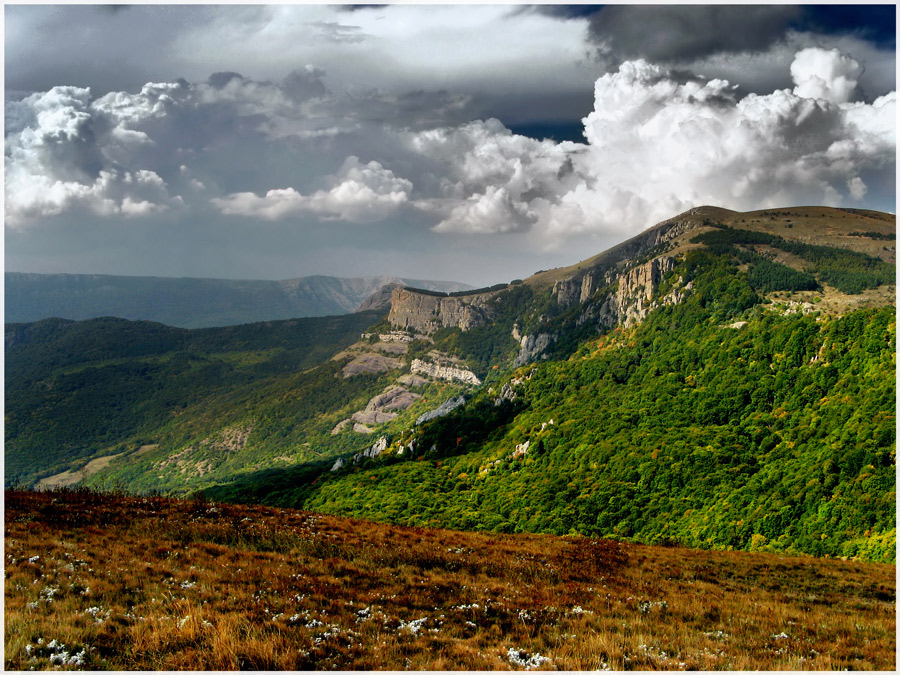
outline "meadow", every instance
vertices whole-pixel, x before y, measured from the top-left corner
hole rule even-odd
[[[747,552],[699,551],[676,546],[648,546],[576,536],[482,533],[403,527],[286,509],[75,490],[5,491],[5,669],[277,670],[457,670],[632,670],[776,670],[893,670],[896,665],[895,565]]]

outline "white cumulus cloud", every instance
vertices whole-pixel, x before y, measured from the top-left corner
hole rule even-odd
[[[270,220],[279,220],[290,216],[313,214],[329,220],[339,220],[355,223],[365,223],[381,220],[396,212],[408,199],[413,184],[408,180],[395,175],[375,160],[363,165],[356,156],[350,156],[345,161],[338,173],[330,179],[332,187],[305,196],[291,187],[269,190],[262,198],[251,192],[236,193],[211,200],[214,206],[224,214],[257,217]]]
[[[122,143],[122,136],[106,135],[92,108],[89,89],[73,87],[56,87],[47,92],[34,94],[9,106],[14,112],[6,140],[5,175],[5,208],[7,226],[20,229],[43,217],[58,215],[70,209],[80,208],[101,216],[141,216],[164,211],[184,205],[180,197],[170,195],[167,184],[155,171],[144,168],[125,169],[110,160],[104,151],[101,139],[105,136]]]
[[[475,123],[452,130],[432,130],[415,135],[412,145],[420,153],[440,163],[444,170],[440,180],[434,179],[444,200],[423,205],[444,217],[433,229],[438,232],[496,233],[528,230],[550,243],[581,233],[634,232],[691,207],[710,204],[741,210],[801,204],[838,205],[873,195],[868,176],[894,176],[896,144],[896,98],[893,91],[870,104],[852,100],[861,66],[851,58],[835,50],[808,48],[798,52],[791,70],[796,87],[740,97],[735,87],[724,79],[705,80],[678,75],[643,60],[630,61],[596,80],[594,110],[584,119],[586,146],[535,141],[511,134],[499,122]],[[878,199],[893,201],[893,195],[881,194]]]
[[[804,98],[821,98],[837,104],[849,102],[856,91],[858,80],[863,70],[862,66],[850,56],[842,53],[837,49],[826,50],[819,48],[806,48],[797,53],[791,67],[791,76],[795,83],[794,94]]]

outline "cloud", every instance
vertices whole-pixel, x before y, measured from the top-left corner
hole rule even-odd
[[[183,201],[179,196],[172,197],[168,194],[165,182],[153,171],[124,172],[102,170],[92,183],[56,180],[40,175],[23,176],[20,172],[7,176],[6,191],[6,204],[7,226],[20,230],[34,219],[58,215],[66,211],[81,209],[98,216],[108,217],[113,216],[138,217],[165,212],[174,207],[184,206]]]
[[[214,198],[211,203],[224,214],[246,216],[274,220],[279,220],[293,216],[313,214],[328,220],[339,220],[354,223],[365,223],[379,221],[393,214],[407,201],[413,183],[397,176],[374,160],[363,165],[356,156],[350,156],[343,164],[338,174],[330,178],[333,187],[304,196],[291,187],[269,190],[262,198],[250,192],[235,193],[222,198]]]
[[[547,245],[583,233],[631,233],[696,205],[711,204],[742,210],[799,204],[837,205],[870,196],[893,204],[892,193],[871,194],[872,177],[894,176],[896,143],[896,97],[892,92],[870,104],[851,101],[860,67],[855,60],[834,50],[805,49],[797,53],[792,71],[796,87],[740,97],[732,84],[723,79],[705,80],[639,60],[627,62],[595,82],[595,109],[583,120],[587,147],[564,143],[539,142],[512,134],[496,120],[415,134],[411,146],[441,166],[437,173],[422,173],[416,187],[432,186],[444,198],[421,205],[442,218],[433,231],[477,234],[527,231]]]
[[[598,188],[567,196],[565,201],[590,207],[593,213],[617,212],[625,205],[634,218],[643,214],[644,222],[664,219],[674,203],[689,206],[710,203],[738,209],[808,203],[839,205],[848,194],[847,178],[872,170],[893,170],[896,141],[894,95],[870,105],[846,102],[854,89],[859,63],[834,51],[807,49],[798,53],[792,71],[797,87],[739,98],[731,85],[725,80],[679,82],[670,72],[641,60],[623,64],[618,72],[601,77],[595,85],[595,110],[584,120],[589,149],[575,166],[580,174],[594,177]],[[848,195],[857,199],[858,182]]]
[[[640,58],[655,62],[686,61],[714,54],[764,50],[783,37],[791,22],[798,18],[803,11],[801,7],[784,5],[739,6],[707,5],[609,5],[591,16],[589,35],[604,57],[616,61]]]
[[[848,180],[848,188],[853,199],[858,201],[863,199],[868,189],[863,180],[858,175]]]
[[[435,232],[450,232],[484,234],[513,232],[527,230],[537,219],[537,215],[529,210],[527,203],[513,197],[505,187],[488,186],[483,194],[475,194],[451,209],[449,215],[432,228]]]
[[[180,209],[212,218],[221,214],[274,221],[377,223],[389,231],[399,216],[437,234],[519,234],[543,246],[558,245],[577,235],[626,235],[701,203],[747,210],[803,203],[893,205],[896,140],[896,95],[892,92],[867,103],[861,100],[862,63],[839,50],[803,47],[785,67],[792,86],[745,95],[725,78],[706,79],[640,59],[627,61],[594,81],[594,109],[583,118],[585,143],[542,141],[513,133],[497,119],[454,122],[465,115],[471,99],[444,91],[419,90],[398,95],[377,91],[334,92],[326,85],[327,73],[316,66],[300,67],[278,82],[256,80],[233,71],[221,71],[198,83],[183,81],[147,83],[135,93],[113,91],[93,100],[89,89],[63,86],[7,104],[7,217],[14,228],[71,209],[87,209],[94,214],[139,217]]]
[[[433,229],[438,232],[483,233],[515,232],[528,231],[539,219],[530,202],[541,199],[555,199],[571,182],[571,166],[569,154],[576,145],[572,143],[557,144],[551,141],[541,141],[514,134],[496,119],[471,123],[455,128],[439,128],[408,135],[406,142],[409,148],[428,162],[418,176],[417,186],[421,194],[433,196],[416,203],[424,211],[436,214],[442,219]]]
[[[840,53],[837,49],[826,50],[818,48],[807,48],[797,53],[790,69],[792,78],[796,84],[794,92],[797,96],[807,98],[820,98],[837,104],[849,102],[855,93],[859,77],[863,69],[857,61],[848,55]]]
[[[22,229],[41,217],[57,215],[69,209],[84,209],[101,216],[119,215],[132,217],[161,212],[184,205],[180,197],[170,195],[165,181],[154,171],[142,168],[124,170],[108,160],[98,139],[104,135],[103,125],[99,123],[91,108],[89,90],[75,87],[56,87],[47,92],[30,96],[6,107],[13,111],[6,141],[5,205],[7,226]],[[118,134],[113,130],[108,135],[111,142],[133,147],[148,140],[139,135]]]

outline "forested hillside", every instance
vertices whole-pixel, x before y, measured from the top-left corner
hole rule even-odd
[[[334,399],[352,398],[354,382],[335,380],[332,370],[309,370],[359,338],[359,333],[378,319],[382,312],[372,311],[333,317],[300,319],[217,328],[188,330],[152,323],[109,318],[79,322],[51,319],[31,324],[6,325],[6,481],[26,484],[96,458],[157,445],[161,435],[180,437],[216,430],[229,421],[242,422],[252,402],[312,387],[323,377]]]
[[[417,461],[388,456],[307,483],[253,494],[264,501],[407,524],[473,529],[587,534],[657,543],[678,542],[695,547],[787,551],[893,560],[895,540],[895,320],[893,308],[862,310],[837,318],[784,313],[784,308],[764,303],[728,257],[695,251],[674,274],[691,277],[696,292],[681,305],[661,308],[633,331],[618,330],[582,345],[569,359],[523,367],[512,376],[514,399],[497,403],[499,386],[484,390],[467,405],[413,433],[419,447],[429,448]],[[209,494],[240,499],[241,489],[222,487]]]

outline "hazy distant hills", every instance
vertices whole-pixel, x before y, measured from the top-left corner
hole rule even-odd
[[[29,322],[51,317],[79,320],[108,316],[137,320],[149,320],[183,328],[200,328],[303,317],[336,315],[356,311],[363,302],[386,284],[400,284],[448,292],[470,289],[469,285],[453,282],[408,279],[386,276],[343,278],[318,275],[279,281],[68,274],[46,274],[5,272],[5,319],[7,323]]]

